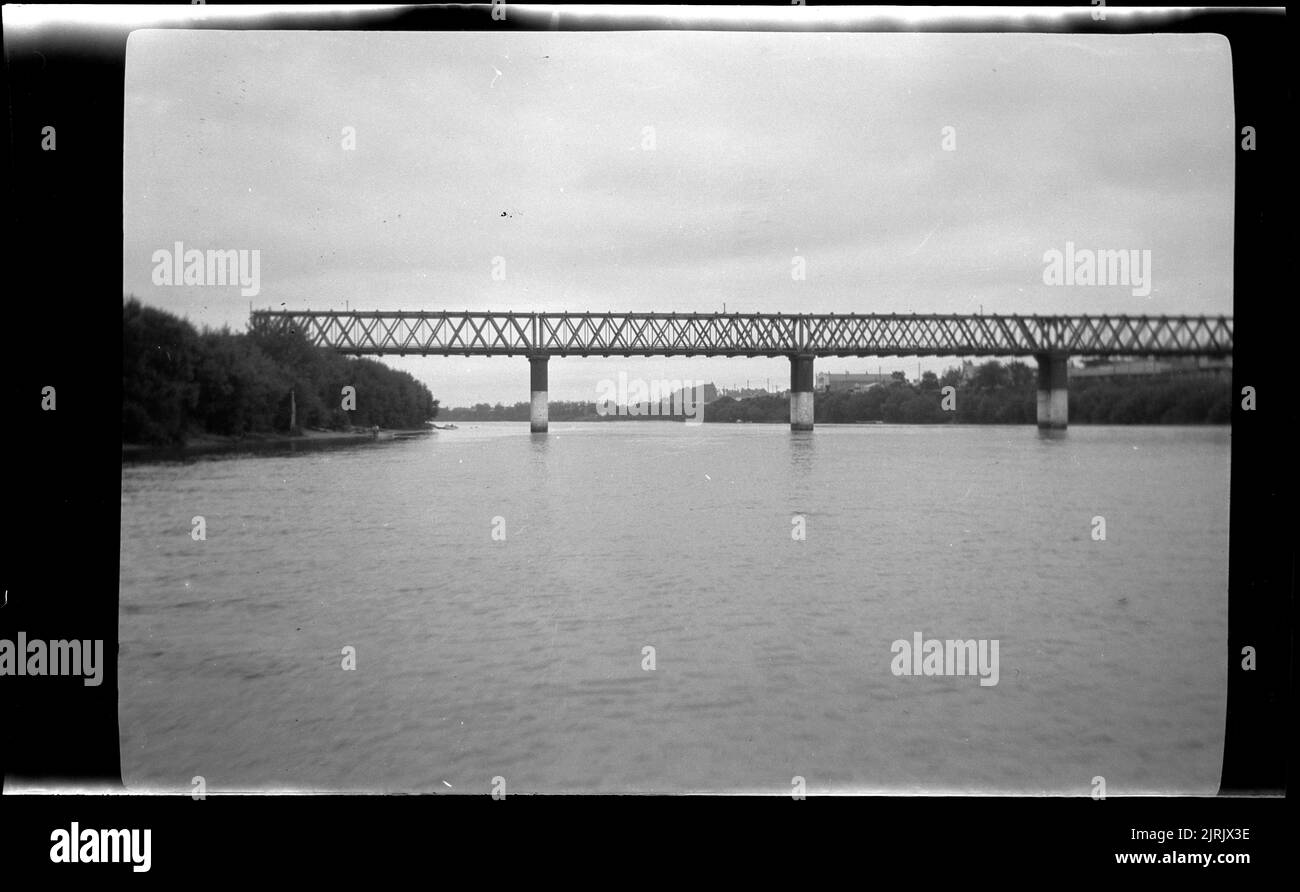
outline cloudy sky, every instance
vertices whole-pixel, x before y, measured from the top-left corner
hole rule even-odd
[[[707,32],[480,33],[250,32],[151,30],[131,34],[125,87],[124,292],[203,325],[245,327],[251,300],[234,287],[168,287],[152,284],[153,253],[181,241],[186,248],[261,250],[259,308],[720,311],[1075,313],[1231,313],[1234,129],[1229,45],[1215,35],[885,35]],[[722,385],[789,386],[786,360],[570,359],[550,363],[551,399],[594,399],[601,378],[701,378]],[[528,368],[524,359],[385,358],[426,382],[444,405],[528,400]],[[1123,286],[1046,286],[1044,252],[1076,248],[1150,250],[1153,288],[1146,298]],[[820,370],[916,369],[917,360],[819,360]],[[494,257],[505,258],[505,281],[492,278]],[[792,278],[793,258],[804,257],[806,279]],[[939,370],[955,360],[934,358],[920,367]]]

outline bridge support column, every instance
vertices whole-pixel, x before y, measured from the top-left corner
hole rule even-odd
[[[1067,358],[1065,354],[1036,354],[1035,358],[1038,367],[1037,376],[1037,424],[1040,429],[1053,429],[1062,430],[1067,427],[1068,415]]]
[[[791,366],[790,411],[790,423],[792,431],[812,431],[814,426],[814,382],[813,365],[814,357],[810,355],[793,355],[789,357]]]
[[[531,401],[530,430],[534,433],[547,433],[548,427],[548,356],[529,356]]]

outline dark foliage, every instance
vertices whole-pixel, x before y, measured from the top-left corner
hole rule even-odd
[[[123,385],[122,436],[125,443],[183,444],[187,436],[206,434],[238,436],[289,432],[292,394],[298,428],[347,429],[351,427],[416,428],[438,415],[438,404],[426,387],[409,375],[372,360],[352,359],[315,347],[299,334],[247,334],[195,329],[190,323],[131,298],[123,301]],[[348,412],[341,409],[343,387],[354,386],[356,409]]]
[[[889,422],[894,423],[1035,424],[1037,417],[1036,369],[1025,363],[988,361],[976,367],[964,383],[959,369],[950,369],[940,376],[926,371],[916,385],[897,378],[863,391],[818,392],[815,398],[815,423]],[[1082,378],[1069,381],[1069,420],[1071,424],[1229,424],[1232,388],[1227,377],[1186,375],[1158,377]],[[789,397],[775,394],[738,400],[723,396],[704,407],[706,422],[789,423]],[[447,419],[462,421],[527,421],[531,410],[527,401],[509,405],[485,404],[446,410]],[[550,402],[548,415],[552,421],[659,420],[659,416],[634,416],[598,415],[594,403]],[[945,396],[951,396],[952,410],[944,410]],[[942,390],[949,385],[956,389],[949,395]]]

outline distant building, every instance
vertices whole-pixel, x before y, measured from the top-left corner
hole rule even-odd
[[[1231,375],[1233,358],[1189,357],[1171,357],[1162,359],[1146,358],[1129,358],[1114,360],[1099,359],[1083,360],[1080,365],[1071,367],[1068,374],[1072,378],[1123,376],[1196,375],[1216,376],[1222,374]]]
[[[775,395],[768,390],[761,388],[747,388],[721,389],[718,396],[724,396],[736,400],[746,399],[756,397]]]
[[[892,374],[855,373],[847,372],[840,373],[830,372],[818,372],[815,377],[815,390],[821,392],[861,391],[892,380]]]

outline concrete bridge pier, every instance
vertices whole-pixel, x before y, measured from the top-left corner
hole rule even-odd
[[[1037,424],[1040,429],[1064,430],[1067,426],[1068,416],[1067,358],[1066,354],[1044,353],[1035,355],[1037,366]]]
[[[548,356],[529,356],[530,370],[531,410],[530,417],[530,429],[532,433],[547,433],[548,426]]]
[[[789,356],[791,367],[790,409],[790,423],[792,431],[812,431],[814,426],[814,356],[809,353]]]

